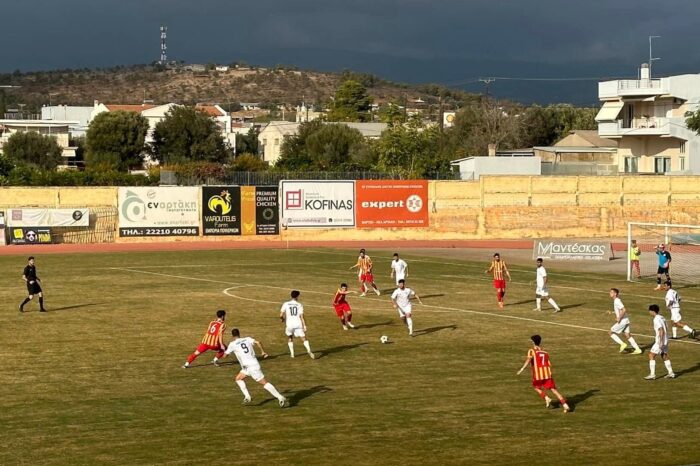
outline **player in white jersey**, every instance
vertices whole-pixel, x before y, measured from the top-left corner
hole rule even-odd
[[[397,287],[401,279],[406,279],[408,276],[408,264],[404,260],[399,258],[399,254],[395,253],[393,256],[393,259],[391,263],[391,277],[395,277]]]
[[[541,305],[542,297],[547,298],[549,304],[554,308],[555,312],[561,312],[561,309],[549,294],[548,286],[548,278],[546,270],[543,264],[543,259],[539,257],[536,261],[537,265],[536,274],[536,306],[535,311],[542,311]]]
[[[673,289],[671,281],[667,281],[665,284],[666,290],[665,302],[667,308],[671,314],[673,339],[677,339],[677,329],[681,328],[689,333],[690,338],[695,338],[696,334],[695,330],[686,324],[682,322],[680,302],[681,302],[681,296]]]
[[[635,350],[631,354],[640,354],[643,352],[635,340],[631,335],[630,324],[630,320],[623,303],[619,297],[619,290],[616,288],[611,288],[609,293],[613,303],[614,313],[616,317],[616,322],[611,328],[609,334],[614,341],[620,345],[620,352],[624,352],[628,345],[622,341],[619,335],[622,333]]]
[[[660,313],[659,305],[653,304],[649,306],[649,312],[653,319],[653,325],[655,341],[649,353],[649,362],[650,374],[643,379],[650,380],[656,379],[656,362],[655,358],[660,355],[668,372],[665,378],[676,378],[668,355],[668,332],[665,318]]]
[[[291,291],[291,300],[284,303],[281,308],[280,315],[280,319],[286,324],[286,328],[285,332],[288,338],[288,345],[290,352],[290,357],[295,358],[293,341],[294,337],[298,337],[302,339],[305,348],[311,359],[315,359],[315,355],[311,351],[309,342],[306,338],[306,325],[304,315],[304,306],[296,300],[301,295],[298,290]]]
[[[393,303],[393,307],[397,310],[401,318],[407,326],[409,331],[409,335],[413,337],[413,331],[412,308],[411,299],[415,297],[420,304],[422,304],[420,298],[412,289],[405,287],[405,280],[401,279],[398,284],[398,288],[392,293],[391,298]]]
[[[233,329],[232,332],[233,341],[229,343],[228,347],[225,352],[224,356],[234,353],[241,367],[240,371],[235,378],[236,382],[244,396],[243,404],[249,404],[251,401],[251,397],[244,380],[247,376],[261,384],[265,390],[266,390],[276,398],[280,407],[284,408],[287,402],[286,398],[280,394],[276,388],[266,380],[256,356],[254,346],[258,347],[264,359],[268,357],[260,342],[251,337],[241,337],[238,329]]]

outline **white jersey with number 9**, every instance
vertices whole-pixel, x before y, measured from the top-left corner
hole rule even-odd
[[[242,368],[254,366],[258,366],[259,364],[255,354],[254,345],[255,340],[250,337],[246,337],[242,338],[237,338],[229,344],[225,354],[227,355],[234,353]]]

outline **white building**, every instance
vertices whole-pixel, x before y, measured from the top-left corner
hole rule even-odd
[[[478,156],[476,157],[468,157],[451,161],[451,165],[457,168],[462,180],[478,180],[481,175],[540,175],[542,162],[541,158],[537,156],[520,157],[484,156]]]
[[[55,105],[53,106],[44,106],[41,110],[41,120],[77,121],[77,124],[69,128],[72,137],[84,137],[91,118],[92,111],[95,109],[89,106],[77,106]]]
[[[76,168],[76,152],[77,148],[71,145],[71,138],[69,128],[78,124],[78,121],[44,120],[28,120],[8,119],[6,120],[0,120],[0,153],[2,152],[2,148],[13,134],[23,132],[36,132],[42,135],[54,138],[62,150],[63,162],[58,169]]]
[[[640,79],[599,82],[599,99],[604,103],[596,118],[599,136],[618,141],[618,154],[619,172],[634,173],[665,173],[674,172],[700,174],[700,136],[686,127],[686,112],[695,112],[700,106],[700,74],[691,74],[651,79],[648,65],[643,64],[639,72]]]

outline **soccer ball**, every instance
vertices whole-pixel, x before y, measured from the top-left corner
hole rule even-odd
[[[384,335],[383,334],[380,338],[380,342],[383,344],[384,344],[388,343],[389,339],[388,336]]]

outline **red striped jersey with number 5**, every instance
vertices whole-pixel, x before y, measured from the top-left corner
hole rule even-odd
[[[223,342],[222,339],[223,333],[226,327],[225,323],[219,320],[210,322],[210,323],[206,332],[202,340],[202,343],[207,345],[216,347],[221,346]]]
[[[550,361],[548,353],[537,347],[528,351],[528,358],[530,362],[532,370],[532,377],[533,381],[538,381],[552,378]]]

